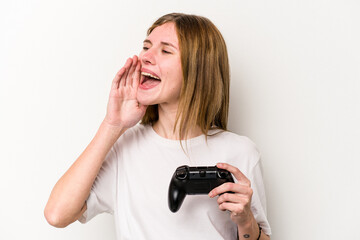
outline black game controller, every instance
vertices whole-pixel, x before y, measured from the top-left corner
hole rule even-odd
[[[234,182],[233,178],[230,172],[226,170],[218,168],[215,166],[205,167],[207,166],[195,167],[191,167],[184,165],[177,168],[171,180],[169,188],[168,198],[168,202],[170,210],[174,212],[178,211],[186,195],[208,194],[211,190],[224,183],[229,182]]]

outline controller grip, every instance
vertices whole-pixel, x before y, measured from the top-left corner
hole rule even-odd
[[[178,211],[182,204],[186,195],[185,191],[181,191],[172,181],[169,187],[169,189],[168,202],[170,210],[175,213],[176,212]]]

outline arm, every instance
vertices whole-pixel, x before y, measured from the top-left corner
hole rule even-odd
[[[87,210],[86,200],[90,193],[91,188],[99,172],[107,154],[120,136],[129,128],[135,125],[141,119],[145,112],[147,106],[140,106],[136,98],[137,88],[140,76],[140,62],[135,55],[134,58],[128,60],[123,68],[119,70],[114,79],[112,85],[105,119],[101,124],[95,136],[84,151],[67,171],[59,180],[54,187],[51,193],[47,204],[44,211],[44,214],[48,222],[55,227],[65,227],[78,219]]]
[[[121,128],[117,129],[103,122],[100,127],[97,133],[85,150],[55,185],[52,191],[44,212],[47,220],[50,224],[56,227],[65,227],[79,218],[86,209],[86,200],[89,195],[92,185],[95,180],[107,153],[120,135],[125,131]]]
[[[238,230],[239,240],[241,239],[245,239],[245,236],[247,237],[246,239],[252,239],[256,240],[259,235],[259,231],[260,229],[255,219],[251,212],[251,218],[250,222],[243,224],[238,225]],[[261,230],[261,234],[259,240],[270,240],[270,237],[267,235]]]
[[[213,189],[209,194],[210,197],[214,197],[220,194],[222,194],[217,200],[219,205],[219,209],[224,211],[227,210],[231,212],[231,216],[232,221],[236,223],[238,227],[238,233],[239,239],[257,240],[259,235],[259,227],[254,217],[250,207],[251,203],[251,199],[253,192],[250,181],[246,177],[239,169],[226,163],[222,163],[217,165],[217,167],[228,170],[230,172],[231,172],[238,181],[238,183],[225,183],[216,188]],[[270,237],[261,231],[260,240],[270,240]],[[232,193],[226,193],[228,192],[234,192]]]

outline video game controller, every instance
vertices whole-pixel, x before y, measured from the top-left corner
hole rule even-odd
[[[212,166],[206,167],[207,166],[191,167],[184,165],[177,168],[171,180],[169,187],[168,198],[168,202],[170,210],[174,212],[178,211],[186,195],[208,194],[211,190],[219,186],[224,183],[229,182],[234,182],[232,175],[229,171]]]

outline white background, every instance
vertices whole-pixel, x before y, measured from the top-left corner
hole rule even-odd
[[[1,162],[0,185],[0,239],[34,239],[38,240],[73,239],[115,239],[111,216],[102,214],[84,226],[77,222],[64,229],[56,229],[47,224],[42,213],[51,190],[55,183],[90,142],[104,116],[111,81],[128,57],[140,52],[147,28],[159,17],[168,12],[182,12],[202,15],[211,19],[222,32],[228,46],[231,68],[230,130],[249,137],[255,142],[261,152],[268,200],[268,216],[275,240],[332,239],[356,239],[360,212],[359,173],[360,149],[359,145],[360,131],[360,46],[360,3],[356,0],[322,0],[222,1],[209,0],[203,1],[98,1],[0,0],[0,158]]]

